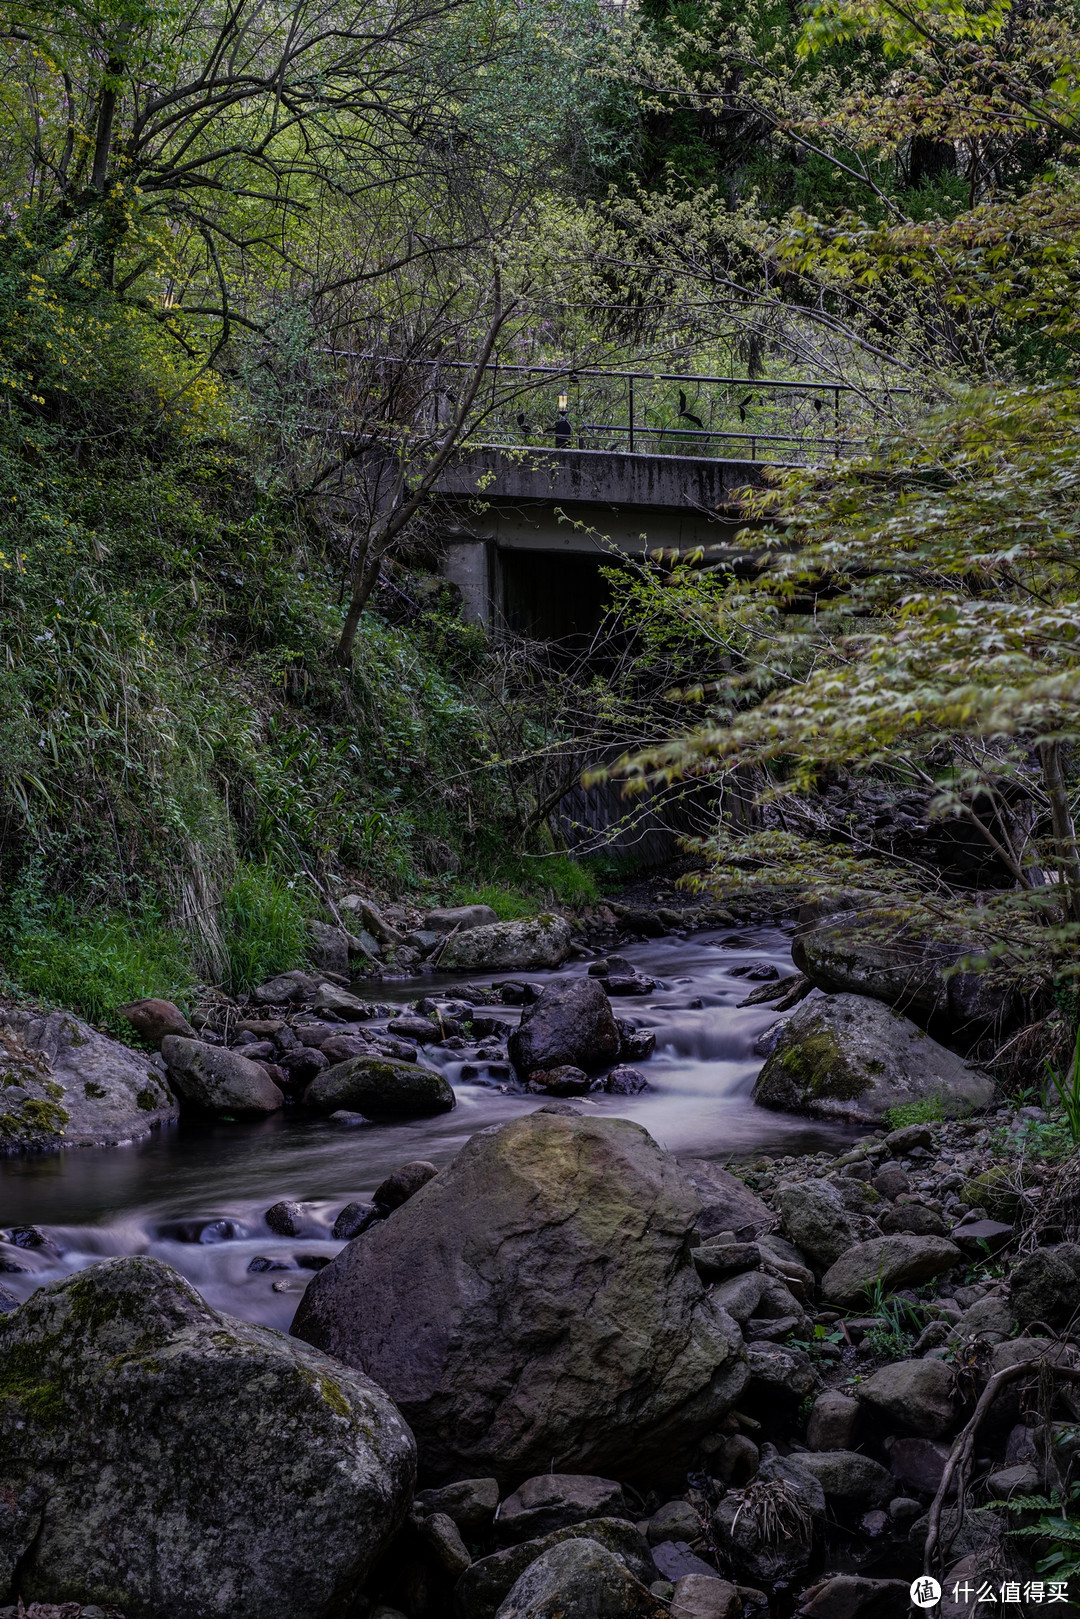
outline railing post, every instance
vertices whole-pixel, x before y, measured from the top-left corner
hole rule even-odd
[[[628,413],[629,423],[629,453],[635,453],[635,430],[634,411],[635,407],[634,384],[632,376],[629,380],[629,409]]]
[[[834,419],[835,441],[835,453],[838,458],[841,450],[840,440],[840,389],[838,387],[834,389]]]

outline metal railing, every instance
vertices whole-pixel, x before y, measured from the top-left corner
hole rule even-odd
[[[909,387],[867,386],[824,379],[777,380],[706,374],[491,362],[485,369],[466,436],[496,445],[691,455],[695,457],[799,462],[845,455],[860,448],[881,409],[910,394]],[[322,352],[363,363],[390,380],[425,370],[430,379],[420,391],[433,430],[451,418],[457,402],[455,375],[473,370],[469,360],[415,358],[338,350]],[[547,419],[529,421],[540,398]]]

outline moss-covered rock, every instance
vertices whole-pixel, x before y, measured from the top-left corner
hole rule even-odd
[[[427,1116],[452,1109],[456,1105],[453,1088],[442,1074],[422,1065],[384,1057],[362,1055],[337,1064],[317,1075],[304,1091],[303,1104],[317,1111],[328,1113],[343,1109],[370,1115]]]
[[[99,1033],[70,1013],[59,1011],[46,1013],[18,1007],[0,1007],[0,1154],[88,1145],[108,1145],[144,1138],[153,1128],[176,1119],[177,1106],[158,1059]]]
[[[775,1109],[871,1124],[881,1123],[890,1109],[931,1098],[940,1098],[944,1114],[957,1114],[988,1106],[994,1097],[992,1079],[929,1037],[916,1025],[879,1001],[857,995],[845,994],[806,1000],[782,1029],[758,1077],[752,1097],[759,1105]]]
[[[0,1600],[115,1603],[131,1619],[322,1619],[348,1596],[397,1526],[412,1491],[415,1455],[411,1434],[388,1398],[366,1377],[281,1334],[224,1317],[205,1304],[185,1280],[155,1259],[125,1258],[96,1266],[38,1290],[21,1308],[0,1320],[0,1499]]]

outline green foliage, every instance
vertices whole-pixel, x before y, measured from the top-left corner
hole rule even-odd
[[[92,915],[81,914],[74,906],[59,901],[39,913],[32,926],[4,922],[3,955],[8,978],[16,992],[47,1005],[70,1010],[130,1040],[131,1028],[116,1010],[124,1003],[147,997],[161,997],[182,1003],[194,980],[185,941],[153,914],[133,918],[114,912]]]
[[[298,898],[295,882],[282,880],[269,868],[249,864],[242,867],[221,897],[221,924],[228,964],[227,988],[234,993],[246,991],[277,973],[301,966],[308,943],[304,910]]]
[[[453,889],[452,900],[455,905],[482,904],[490,906],[502,921],[539,914],[555,905],[574,907],[596,904],[600,897],[599,885],[589,865],[565,855],[535,856],[523,855],[514,861],[501,863],[493,881],[479,884],[458,883]]]
[[[915,1309],[908,1301],[897,1299],[889,1295],[882,1282],[878,1279],[869,1294],[869,1314],[877,1318],[880,1324],[868,1330],[863,1341],[875,1355],[890,1359],[904,1359],[909,1357],[921,1326],[921,1321]]]
[[[942,1096],[933,1096],[913,1102],[895,1106],[887,1110],[885,1120],[890,1130],[896,1130],[919,1124],[928,1124],[942,1121],[946,1115],[944,1100]]]
[[[1045,1066],[1048,1088],[1052,1085],[1063,1113],[1064,1125],[1072,1144],[1080,1144],[1080,1028],[1078,1028],[1070,1067],[1063,1075],[1048,1061]]]
[[[1038,1572],[1049,1574],[1056,1580],[1068,1580],[1080,1573],[1080,1483],[1073,1483],[1062,1495],[1056,1492],[1049,1496],[1012,1496],[1004,1504],[1009,1511],[1017,1513],[1037,1513],[1035,1521],[1010,1530],[1010,1534],[1047,1543],[1046,1553],[1035,1565]]]

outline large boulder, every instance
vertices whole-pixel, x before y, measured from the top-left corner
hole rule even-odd
[[[456,1104],[453,1088],[442,1073],[418,1064],[375,1055],[361,1055],[336,1064],[316,1076],[303,1092],[303,1102],[307,1107],[322,1113],[350,1110],[369,1115],[427,1116],[452,1109]]]
[[[520,1026],[510,1037],[508,1044],[510,1058],[521,1077],[570,1065],[587,1072],[612,1063],[618,1058],[621,1039],[610,1004],[598,978],[583,976],[553,982],[544,988],[537,1000],[523,1010]]]
[[[399,1405],[419,1438],[423,1469],[433,1480],[482,1472],[510,1481],[553,1470],[627,1477],[669,1467],[735,1403],[748,1378],[738,1328],[707,1296],[691,1263],[689,1237],[701,1206],[674,1163],[641,1127],[626,1120],[573,1115],[554,1105],[474,1135],[453,1161],[389,1218],[346,1248],[313,1279],[298,1308],[292,1331],[375,1378]]]
[[[450,937],[438,958],[439,968],[449,971],[519,970],[557,967],[569,956],[571,944],[570,925],[564,918],[544,913],[536,918],[474,927]]]
[[[80,1146],[104,1146],[141,1139],[162,1124],[177,1119],[177,1106],[157,1059],[118,1043],[66,1012],[41,1013],[14,1007],[0,1008],[0,1154]]]
[[[962,1258],[960,1250],[945,1238],[901,1233],[857,1243],[831,1266],[822,1279],[822,1294],[829,1303],[845,1306],[855,1306],[869,1301],[878,1285],[886,1292],[932,1280],[960,1263]]]
[[[528,1567],[498,1610],[497,1619],[668,1619],[669,1608],[650,1593],[611,1552],[594,1540],[578,1539],[554,1546]]]
[[[122,1006],[118,1009],[139,1036],[158,1050],[166,1035],[172,1034],[193,1038],[197,1037],[197,1032],[177,1006],[172,1002],[157,998],[146,998]]]
[[[399,1523],[411,1494],[416,1453],[410,1433],[388,1398],[364,1376],[281,1334],[221,1316],[176,1272],[152,1258],[127,1258],[102,1263],[38,1290],[18,1311],[0,1321],[0,1492],[9,1509],[0,1518],[0,1601],[93,1602],[120,1607],[129,1619],[323,1619],[350,1595]]]
[[[284,1095],[261,1065],[246,1058],[238,1051],[175,1035],[167,1035],[162,1043],[162,1051],[171,1083],[184,1102],[201,1111],[238,1117],[256,1117],[274,1112],[284,1105]]]
[[[892,1108],[931,1099],[940,1099],[948,1115],[988,1107],[994,1096],[993,1080],[929,1037],[920,1027],[882,1002],[861,995],[841,994],[805,1001],[782,1028],[754,1086],[753,1100],[762,1107],[874,1125],[879,1124]]]
[[[1025,1017],[1025,999],[1014,985],[1002,981],[999,973],[956,970],[958,961],[984,953],[989,942],[975,937],[936,939],[910,921],[904,911],[884,905],[828,916],[793,939],[792,956],[797,967],[819,987],[831,993],[850,992],[873,997],[916,1019],[919,1024],[967,1046],[988,1033],[1007,1030]]]
[[[1074,1317],[1080,1300],[1080,1244],[1064,1243],[1054,1248],[1037,1248],[1020,1260],[1011,1271],[1009,1283],[1009,1300],[1012,1312],[1022,1328],[1037,1323],[1052,1327],[1061,1326]]]
[[[826,1501],[850,1509],[880,1508],[888,1503],[895,1491],[895,1483],[890,1471],[867,1455],[845,1449],[823,1451],[811,1451],[798,1454],[798,1465],[813,1474],[821,1484]]]

